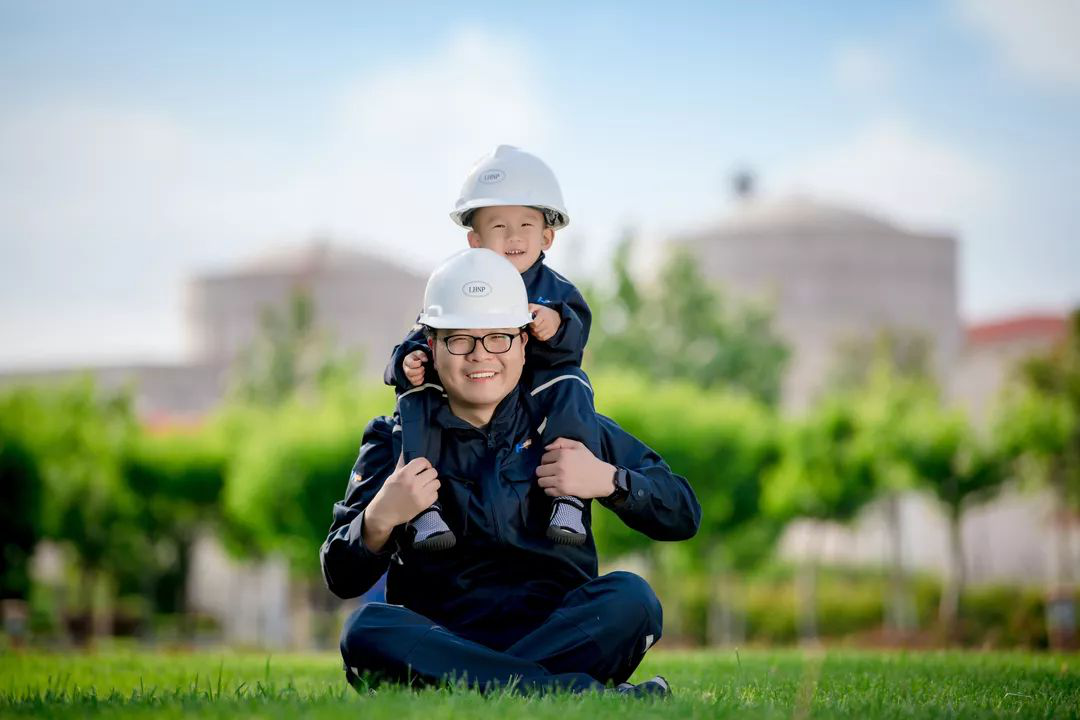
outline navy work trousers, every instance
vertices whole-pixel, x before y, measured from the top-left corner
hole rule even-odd
[[[567,594],[560,605],[544,622],[502,652],[460,637],[403,606],[372,602],[351,614],[342,631],[341,650],[348,680],[354,684],[361,675],[420,686],[455,680],[485,690],[512,685],[524,692],[557,689],[579,691],[604,688],[605,684],[626,681],[652,645],[662,637],[662,608],[653,590],[640,576],[626,572],[613,572],[585,583]]]

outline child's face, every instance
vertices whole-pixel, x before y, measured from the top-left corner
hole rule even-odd
[[[554,236],[554,230],[545,224],[544,214],[539,209],[523,206],[496,206],[481,208],[475,211],[471,220],[472,229],[468,234],[469,246],[475,248],[485,248],[501,254],[508,258],[519,272],[523,272],[536,262],[541,252],[550,249]]]

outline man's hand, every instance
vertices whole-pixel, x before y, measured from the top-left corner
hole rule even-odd
[[[559,313],[552,309],[546,306],[538,304],[528,304],[529,309],[534,315],[534,319],[529,325],[530,330],[535,337],[541,341],[547,341],[557,333],[561,325],[561,317]]]
[[[615,491],[614,479],[615,467],[595,457],[587,447],[578,441],[558,437],[556,441],[545,447],[546,451],[536,472],[539,485],[547,495],[554,497],[568,495],[583,499],[607,497]]]
[[[422,350],[414,350],[405,356],[403,360],[403,368],[405,376],[414,387],[420,385],[423,381],[425,372],[424,365],[428,360],[427,353]]]
[[[368,548],[374,552],[380,551],[388,539],[393,528],[410,520],[437,501],[440,484],[436,470],[426,458],[417,458],[404,465],[399,461],[397,469],[387,479],[364,511],[363,539]]]

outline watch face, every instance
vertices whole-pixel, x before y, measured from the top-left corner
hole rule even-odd
[[[626,470],[622,468],[617,468],[613,481],[615,486],[615,490],[612,494],[612,499],[617,501],[625,499],[629,494],[629,489],[627,479],[627,474]]]

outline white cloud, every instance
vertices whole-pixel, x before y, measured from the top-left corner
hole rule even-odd
[[[1001,181],[996,171],[955,147],[921,135],[904,122],[884,119],[865,128],[849,139],[835,145],[814,150],[778,174],[777,185],[783,192],[807,192],[819,197],[848,203],[882,213],[903,224],[944,228],[962,228],[994,207],[1001,195]]]
[[[522,46],[493,33],[471,30],[454,33],[444,46],[360,76],[325,101],[319,133],[281,137],[262,132],[206,130],[186,126],[171,117],[131,107],[60,104],[0,110],[0,308],[0,364],[33,360],[71,361],[132,351],[142,337],[143,354],[158,356],[179,352],[183,281],[195,272],[251,255],[274,243],[302,241],[316,231],[347,241],[358,240],[417,265],[430,267],[464,243],[463,234],[449,221],[448,212],[469,164],[497,143],[509,142],[543,150],[551,131],[543,90]],[[85,343],[87,320],[99,317],[94,347]],[[147,308],[155,308],[157,322],[148,321]],[[141,311],[125,313],[136,300]]]
[[[1050,89],[1074,91],[1080,90],[1080,3],[1071,0],[955,0],[957,13],[961,20],[987,36],[1002,55],[1007,65],[1040,86]]]
[[[893,64],[883,53],[881,49],[865,44],[850,44],[838,48],[833,57],[833,76],[839,86],[853,92],[865,94],[877,94],[886,92],[891,86],[895,72]]]

